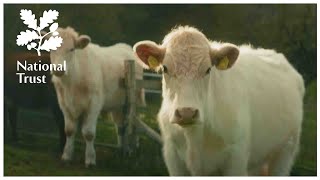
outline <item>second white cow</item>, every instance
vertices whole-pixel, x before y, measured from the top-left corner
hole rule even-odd
[[[299,73],[291,66],[283,55],[272,50],[254,49],[249,46],[237,46],[226,43],[211,42],[200,32],[196,29],[191,27],[179,27],[174,29],[164,38],[163,43],[159,45],[151,41],[142,41],[135,44],[134,49],[144,67],[163,71],[162,90],[163,101],[158,117],[164,143],[163,150],[164,159],[170,175],[259,175],[267,163],[270,175],[289,175],[295,156],[298,151],[303,111],[304,82]]]
[[[112,112],[114,120],[119,126],[124,113],[122,109],[125,99],[125,90],[119,87],[119,79],[124,77],[124,60],[135,59],[132,49],[129,45],[123,44],[118,44],[108,47],[104,47],[91,43],[90,37],[86,35],[78,35],[73,28],[68,27],[64,29],[60,28],[57,30],[63,39],[62,46],[55,51],[51,51],[50,55],[51,63],[56,64],[63,64],[63,61],[66,61],[66,71],[55,71],[52,78],[58,97],[59,104],[64,116],[65,124],[66,142],[63,154],[62,159],[66,161],[71,160],[73,152],[74,140],[78,122],[82,122],[82,134],[86,142],[85,159],[86,166],[96,165],[96,157],[94,147],[94,142],[96,131],[96,126],[98,117],[101,111]],[[143,73],[141,66],[136,66],[136,79],[142,79]],[[137,94],[142,106],[145,103],[143,90],[141,89]]]

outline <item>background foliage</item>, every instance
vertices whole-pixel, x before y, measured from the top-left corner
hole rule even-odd
[[[203,31],[208,38],[219,41],[226,41],[237,44],[249,43],[256,47],[271,48],[284,53],[289,60],[298,70],[303,76],[307,83],[316,78],[316,5],[309,4],[264,5],[216,5],[212,4],[208,5],[136,5],[84,4],[79,5],[71,4],[62,4],[58,5],[46,4],[25,4],[21,5],[4,5],[5,17],[5,44],[6,50],[25,50],[25,47],[16,47],[15,42],[16,37],[21,30],[25,30],[25,26],[20,19],[19,15],[20,9],[30,9],[36,14],[36,18],[42,17],[43,10],[54,9],[60,12],[58,20],[60,27],[73,26],[79,33],[91,35],[92,41],[101,45],[110,45],[119,42],[125,42],[132,45],[136,42],[145,39],[149,39],[160,43],[165,35],[176,25],[189,25],[194,26]]]

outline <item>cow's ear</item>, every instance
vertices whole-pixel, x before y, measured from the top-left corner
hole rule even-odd
[[[138,57],[140,61],[143,66],[144,67],[148,69],[156,70],[157,67],[162,63],[165,53],[165,49],[155,43],[151,41],[141,41],[137,43],[136,43],[133,48],[134,51],[136,56]]]
[[[239,50],[238,47],[232,44],[223,44],[219,49],[211,48],[210,55],[212,65],[216,66],[216,68],[220,70],[224,70],[228,69],[233,66],[237,59],[239,54]]]
[[[79,49],[83,49],[84,48],[91,42],[91,38],[89,36],[85,35],[80,35],[75,41],[75,48]]]

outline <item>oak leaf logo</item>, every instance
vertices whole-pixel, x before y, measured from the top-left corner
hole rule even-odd
[[[31,10],[22,9],[20,12],[21,19],[22,19],[24,24],[28,26],[27,27],[31,29],[32,30],[21,31],[19,35],[17,35],[16,44],[19,46],[23,46],[27,45],[27,49],[29,50],[34,49],[37,51],[39,57],[41,54],[40,50],[44,50],[48,52],[50,52],[50,50],[55,50],[59,47],[61,46],[63,40],[59,35],[58,37],[59,33],[56,31],[58,28],[58,23],[54,23],[54,20],[58,20],[57,19],[59,15],[59,11],[53,10],[44,11],[42,17],[40,17],[40,21],[39,26],[37,20]],[[42,35],[41,31],[45,28],[49,26],[50,25],[49,29],[50,31]],[[52,37],[44,39],[49,35]]]

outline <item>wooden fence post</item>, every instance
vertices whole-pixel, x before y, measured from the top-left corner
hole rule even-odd
[[[126,113],[124,121],[124,123],[126,126],[124,134],[123,151],[124,149],[125,153],[130,153],[134,151],[138,146],[138,138],[136,130],[136,81],[135,68],[135,64],[134,60],[126,60],[125,63],[125,74],[126,96]]]

